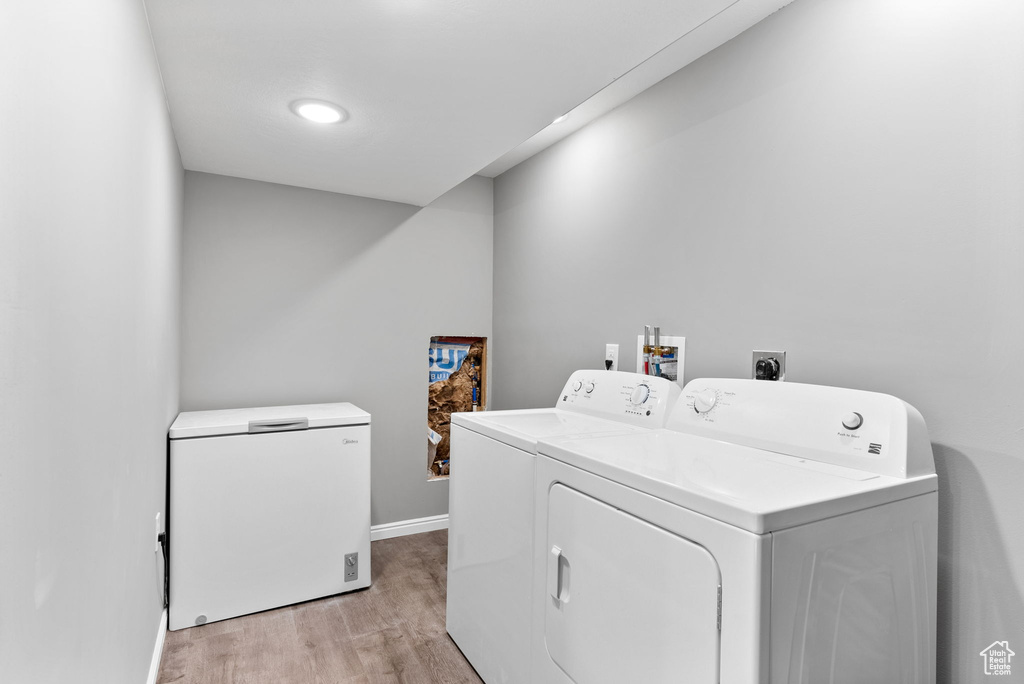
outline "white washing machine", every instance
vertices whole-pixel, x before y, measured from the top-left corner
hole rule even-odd
[[[935,674],[937,484],[926,426],[917,410],[894,397],[856,390],[748,380],[694,380],[687,385],[665,429],[627,435],[542,440],[537,466],[531,682],[728,684],[774,682],[877,684],[934,682]]]
[[[634,433],[663,426],[681,391],[676,384],[666,379],[615,371],[584,370],[573,372],[552,408],[452,414],[447,603],[446,627],[452,637],[483,680],[489,684],[529,682],[535,464],[537,440],[562,435]]]

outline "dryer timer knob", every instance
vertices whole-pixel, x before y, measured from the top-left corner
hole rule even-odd
[[[694,398],[694,408],[697,413],[707,413],[713,409],[717,401],[717,393],[713,390],[704,390],[697,393]]]
[[[644,384],[640,384],[634,389],[630,398],[630,401],[633,406],[639,406],[648,400],[650,393],[650,389],[648,385]]]

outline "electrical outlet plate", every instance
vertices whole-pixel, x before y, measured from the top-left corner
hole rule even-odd
[[[755,350],[752,352],[751,373],[751,378],[756,379],[756,368],[758,361],[773,358],[778,362],[779,366],[778,376],[776,381],[784,381],[786,374],[786,351],[773,351]]]
[[[162,524],[161,513],[157,512],[155,517],[155,521],[154,552],[160,554],[160,546],[159,537],[162,532]]]
[[[610,343],[606,345],[605,365],[606,369],[614,371],[618,370],[619,345]],[[611,365],[606,364],[611,360]]]

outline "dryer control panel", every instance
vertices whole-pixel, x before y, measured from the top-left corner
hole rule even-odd
[[[597,416],[613,418],[621,422],[653,428],[664,426],[681,393],[677,384],[665,378],[618,371],[594,370],[578,370],[571,375],[556,402],[556,408]]]
[[[908,478],[934,474],[933,455],[924,420],[915,408],[893,396],[853,389],[790,383],[769,383],[737,379],[696,379],[687,384],[666,428],[802,458],[899,478]]]

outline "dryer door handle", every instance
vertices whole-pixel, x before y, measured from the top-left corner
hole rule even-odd
[[[566,603],[568,596],[563,597],[563,589],[568,587],[563,587],[563,568],[568,566],[567,559],[563,556],[561,548],[556,545],[552,545],[550,552],[550,556],[548,562],[548,572],[547,574],[549,595],[555,600],[561,603]]]

